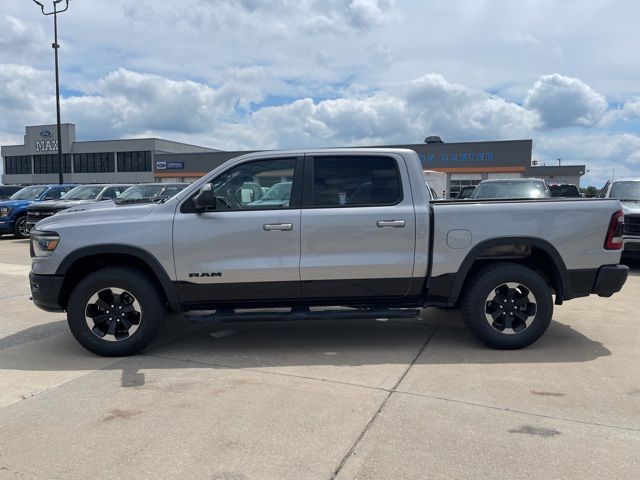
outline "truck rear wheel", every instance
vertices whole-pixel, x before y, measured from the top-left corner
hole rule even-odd
[[[464,321],[478,339],[490,347],[498,349],[516,349],[526,347],[539,339],[549,326],[553,313],[553,303],[550,288],[539,274],[532,269],[519,264],[503,262],[484,267],[472,277],[464,294],[462,313]]]
[[[166,318],[166,308],[164,299],[155,283],[144,273],[136,269],[127,267],[110,267],[93,272],[79,282],[72,292],[68,302],[68,323],[72,333],[81,345],[91,352],[104,356],[124,356],[134,354],[147,346],[162,328]]]

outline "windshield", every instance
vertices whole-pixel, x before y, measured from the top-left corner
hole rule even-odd
[[[99,186],[80,186],[74,188],[67,193],[61,197],[61,200],[89,200],[97,198],[97,197],[103,189],[105,187]]]
[[[462,187],[457,197],[459,199],[463,199],[470,198],[476,187],[474,186],[466,186]]]
[[[49,187],[39,186],[29,186],[31,187],[26,187],[13,194],[9,199],[16,200],[35,200],[41,196],[47,189]]]
[[[552,197],[580,197],[580,193],[575,185],[549,185],[550,192]]]
[[[511,198],[544,198],[548,196],[543,183],[539,181],[501,181],[499,182],[481,182],[470,196],[471,199]]]
[[[620,199],[621,200],[636,200],[640,201],[640,181],[620,181],[613,184],[610,195],[610,198]]]
[[[140,185],[131,187],[124,192],[120,195],[119,200],[130,200],[151,199],[156,197],[160,195],[165,188],[165,186],[159,185]]]
[[[292,187],[292,182],[284,182],[273,185],[262,198],[262,200],[285,200],[289,199]]]

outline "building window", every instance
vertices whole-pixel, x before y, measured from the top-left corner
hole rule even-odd
[[[25,155],[26,156],[9,156],[5,157],[5,174],[31,174],[32,170],[30,157]]]
[[[74,173],[107,173],[116,171],[115,170],[114,154],[110,152],[103,152],[99,153],[86,153],[74,154],[73,158],[74,164]]]
[[[135,151],[133,152],[117,152],[118,166],[118,172],[151,172],[151,151]]]
[[[34,174],[55,174],[59,173],[58,162],[58,157],[57,153],[52,155],[33,155],[34,163]],[[64,173],[71,173],[71,154],[64,154],[63,157],[64,169]]]

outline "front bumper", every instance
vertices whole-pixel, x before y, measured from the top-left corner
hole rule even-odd
[[[592,292],[602,297],[609,297],[615,293],[620,291],[627,279],[629,268],[624,265],[607,265],[599,268],[593,287]]]
[[[64,280],[64,276],[50,275],[37,275],[31,272],[29,275],[32,298],[35,305],[43,310],[51,312],[61,312],[65,310],[60,304],[60,295]]]
[[[624,242],[623,255],[628,256],[640,256],[640,237],[629,238],[625,237]]]
[[[33,221],[27,220],[26,223],[26,227],[30,230],[38,223]]]
[[[13,233],[14,225],[14,221],[12,220],[0,220],[0,233]]]

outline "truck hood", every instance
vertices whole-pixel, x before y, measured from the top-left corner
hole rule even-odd
[[[39,202],[31,207],[31,209],[36,210],[60,210],[78,206],[88,204],[96,203],[96,200],[55,200],[53,201],[49,201]]]
[[[129,222],[133,220],[141,219],[149,215],[157,205],[151,204],[116,205],[110,201],[106,201],[66,209],[57,214],[40,221],[37,225],[37,230],[51,230],[55,231],[60,228],[77,225],[87,226],[94,224],[101,224],[125,222]],[[104,206],[98,206],[103,204],[107,204]]]
[[[8,207],[13,209],[25,207],[30,205],[34,201],[30,200],[3,200],[5,201],[0,201],[0,207]]]
[[[640,200],[636,201],[625,201],[621,202],[623,209],[624,214],[640,214]]]

